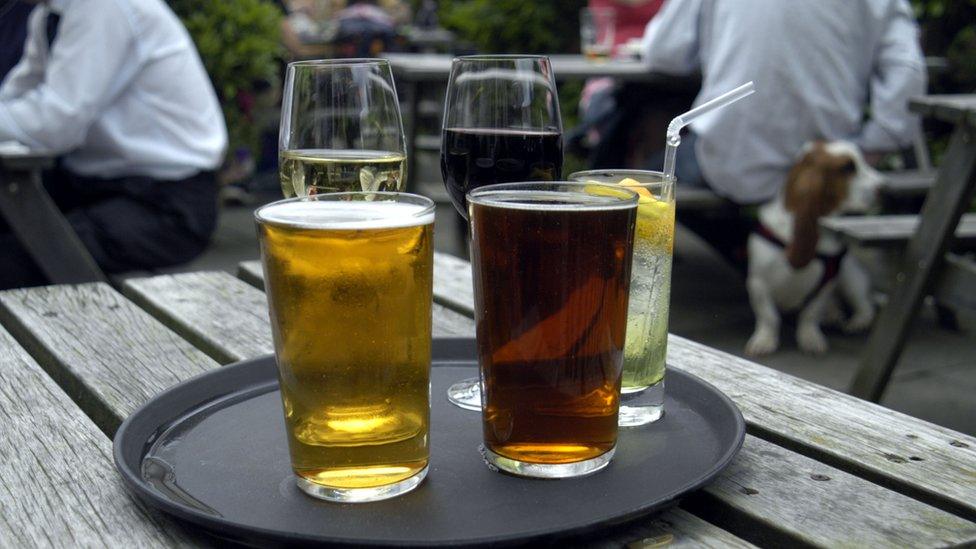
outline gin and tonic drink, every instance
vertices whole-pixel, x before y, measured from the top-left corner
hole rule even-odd
[[[632,170],[594,170],[572,174],[569,179],[577,181],[615,184],[628,187],[639,194],[632,269],[619,420],[619,426],[636,426],[651,423],[663,416],[664,384],[674,234],[675,204],[673,184],[666,181],[660,172]]]

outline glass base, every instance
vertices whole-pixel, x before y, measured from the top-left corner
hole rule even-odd
[[[480,378],[468,378],[450,386],[447,392],[448,400],[452,403],[461,408],[474,411],[480,411],[482,406],[481,397]]]
[[[660,419],[664,414],[664,380],[656,384],[634,392],[627,392],[626,388],[622,390],[618,422],[619,427],[632,427],[650,424]]]
[[[380,501],[402,495],[418,487],[427,475],[428,467],[426,466],[412,476],[396,483],[383,486],[368,488],[358,488],[350,489],[329,487],[314,483],[299,476],[296,481],[297,486],[305,493],[316,498],[332,502],[351,503]]]
[[[580,477],[598,472],[609,464],[615,453],[615,447],[603,454],[591,459],[572,463],[554,464],[545,464],[525,462],[498,455],[483,445],[479,447],[485,461],[490,468],[518,476],[534,478],[553,479]]]

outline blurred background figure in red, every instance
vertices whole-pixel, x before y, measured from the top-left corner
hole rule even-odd
[[[569,134],[568,139],[571,150],[586,156],[588,165],[594,168],[617,167],[637,167],[658,145],[663,147],[663,135],[667,122],[691,102],[693,94],[663,94],[640,84],[623,84],[611,78],[595,78],[587,81],[580,99],[580,125]],[[613,38],[610,56],[616,58],[637,58],[640,52],[640,42],[648,22],[656,16],[665,0],[590,0],[586,8],[595,14],[612,12]]]

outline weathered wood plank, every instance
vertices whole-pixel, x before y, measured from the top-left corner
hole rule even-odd
[[[106,284],[93,283],[74,286],[52,286],[0,292],[0,321],[101,429],[110,436],[127,415],[157,393],[181,381],[217,366],[215,362],[130,302]]]
[[[470,265],[467,261],[448,254],[434,252],[434,302],[468,317],[473,316],[473,284],[470,273]],[[240,263],[238,269],[238,277],[256,287],[263,288],[264,284],[264,276],[260,261],[254,260]]]
[[[4,330],[0,329],[0,459],[0,493],[0,547],[154,547],[190,545],[181,530],[172,527],[168,520],[147,509],[128,495],[112,464],[111,443],[26,352]]]
[[[125,294],[169,327],[219,362],[227,363],[274,352],[265,293],[224,272],[213,271],[177,274],[127,280],[124,285]],[[435,304],[433,318],[433,332],[435,337],[456,336],[471,336],[474,332],[474,324],[472,320]]]
[[[866,216],[827,218],[822,219],[820,223],[823,229],[838,236],[851,245],[870,246],[895,246],[904,247],[919,228],[919,215],[883,215],[881,216]],[[976,214],[964,214],[955,231],[955,242],[968,245],[976,242]]]
[[[699,376],[715,385],[735,401],[753,432],[840,468],[918,498],[976,521],[976,439],[800,379],[671,334],[669,340],[668,363]],[[459,289],[454,298],[473,305],[473,294],[462,295]],[[455,258],[458,273],[465,261]]]
[[[260,260],[251,260],[239,263],[237,274],[238,278],[259,289],[264,289],[264,274]]]
[[[884,178],[879,189],[882,194],[895,197],[916,196],[922,196],[926,194],[933,184],[937,176],[937,170],[931,169],[918,170],[905,170],[881,172],[881,174]]]
[[[473,301],[473,283],[469,262],[451,255],[434,252],[434,301],[471,318],[474,314]]]
[[[591,549],[616,549],[623,547],[630,549],[649,549],[653,548],[686,549],[698,548],[713,549],[747,549],[755,546],[679,508],[674,508],[653,518],[638,526],[630,527],[626,531],[603,540],[590,540],[579,546]]]
[[[699,376],[715,385],[735,401],[744,415],[751,432],[802,453],[972,520],[976,518],[976,439],[771,369],[671,334],[669,338],[668,364]]]
[[[832,467],[755,437],[747,436],[743,449],[726,471],[686,506],[704,518],[736,533],[761,546],[795,546],[799,543],[823,547],[940,547],[976,542],[976,524]]]
[[[229,363],[274,352],[265,293],[223,272],[198,272],[126,280],[123,286],[124,294],[171,329],[220,363]]]

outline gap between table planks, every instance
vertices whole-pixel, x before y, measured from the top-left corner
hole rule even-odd
[[[848,543],[894,546],[905,544],[936,546],[976,539],[976,525],[826,465],[750,436],[736,464],[713,485],[689,500],[689,506],[724,527],[734,527],[734,533],[763,542],[794,542],[823,546]],[[265,307],[257,291],[223,273],[191,273],[166,277],[162,283],[150,279],[129,281],[127,292],[152,293],[153,312],[166,318],[165,323],[173,326],[184,325],[179,333],[197,333],[199,337],[219,345],[242,338],[254,342],[256,354],[263,354],[270,346],[270,333],[267,319],[253,311]],[[248,292],[252,298],[231,301],[210,289],[216,286],[226,287],[227,292]],[[229,303],[230,307],[224,310],[228,322],[219,322],[199,310],[218,309]],[[227,349],[223,352],[245,358],[252,355]],[[880,503],[864,505],[865,498],[878,498]],[[464,317],[470,335],[474,323]],[[811,519],[810,508],[816,509],[817,520]],[[750,463],[748,467],[739,466],[741,462]],[[881,516],[875,511],[885,509]]]
[[[0,420],[3,435],[0,439],[0,491],[0,547],[168,547],[197,545],[202,541],[193,539],[166,519],[129,496],[113,466],[110,441],[6,331],[0,328]]]

